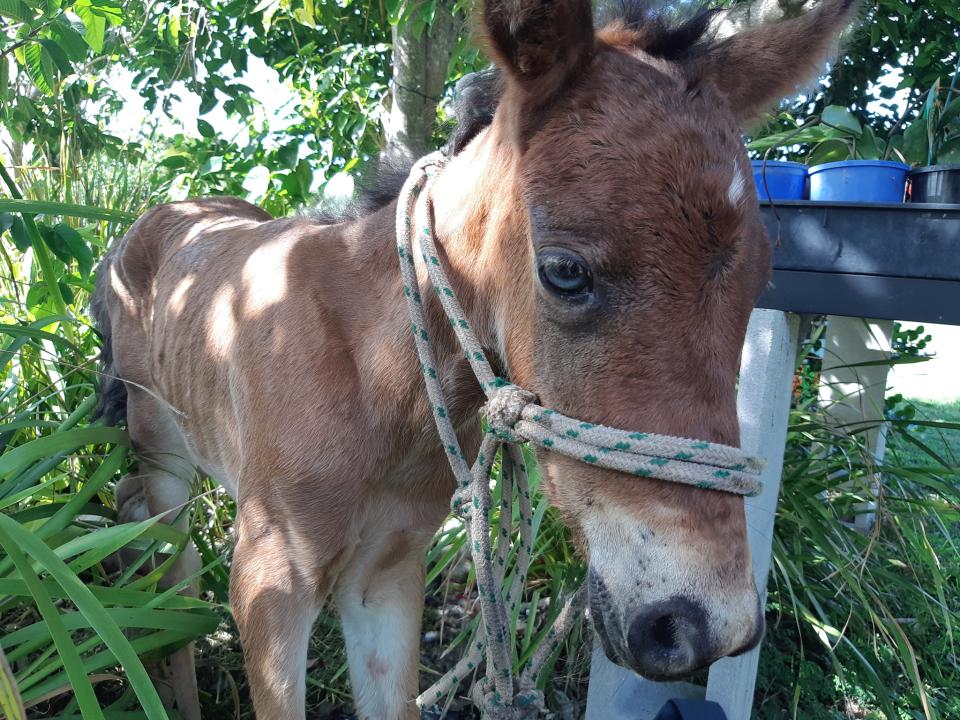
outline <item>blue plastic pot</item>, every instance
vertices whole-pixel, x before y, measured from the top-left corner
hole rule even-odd
[[[758,194],[760,200],[800,200],[804,199],[805,182],[807,174],[807,167],[801,163],[782,161],[756,161],[751,161],[754,179]]]
[[[810,181],[810,200],[818,201],[881,203],[903,203],[907,176],[910,169],[908,165],[896,162],[875,160],[847,160],[822,164],[809,168],[808,174]]]

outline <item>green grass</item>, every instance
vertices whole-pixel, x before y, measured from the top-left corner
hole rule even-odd
[[[953,466],[960,466],[960,398],[940,403],[922,400],[911,400],[907,401],[917,410],[913,418],[919,421],[955,424],[957,428],[947,428],[935,426],[914,425],[911,429],[912,435],[930,451]],[[920,445],[909,441],[898,440],[896,436],[887,445],[885,455],[885,463],[893,465],[914,466],[929,464],[932,455]]]
[[[935,403],[900,401],[893,410],[912,419],[891,421],[883,466],[871,468],[864,449],[851,440],[833,437],[834,453],[807,452],[830,433],[815,411],[795,414],[787,453],[783,491],[778,513],[767,615],[769,628],[761,656],[755,712],[756,718],[809,718],[819,720],[853,718],[960,718],[960,667],[955,636],[960,606],[960,556],[956,542],[960,511],[957,464],[947,459],[960,456],[960,402]],[[877,501],[877,524],[867,536],[853,530],[849,524],[859,503],[868,497],[873,468],[882,471],[882,492]],[[838,471],[851,481],[846,485],[836,478]]]

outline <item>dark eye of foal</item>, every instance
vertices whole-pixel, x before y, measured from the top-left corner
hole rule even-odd
[[[537,257],[539,279],[543,286],[552,293],[566,300],[582,300],[587,298],[593,290],[593,279],[589,268],[585,260],[577,254],[570,251],[559,249],[545,249],[540,252]]]

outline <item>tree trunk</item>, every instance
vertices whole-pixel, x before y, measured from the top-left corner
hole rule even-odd
[[[442,96],[449,63],[464,24],[463,17],[453,13],[454,0],[437,0],[434,21],[417,35],[413,19],[419,11],[419,6],[427,0],[406,0],[415,4],[410,18],[399,31],[396,25],[393,29],[393,77],[391,110],[385,124],[386,154],[389,159],[417,158],[432,150],[431,138],[435,122],[437,105]]]

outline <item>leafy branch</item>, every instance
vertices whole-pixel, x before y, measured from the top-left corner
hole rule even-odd
[[[31,30],[25,37],[0,51],[0,58],[5,57],[22,47],[34,41],[40,33],[53,23],[59,15],[45,21]]]

